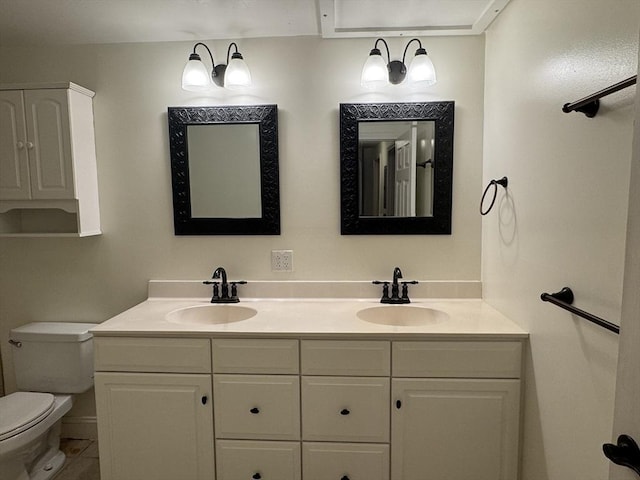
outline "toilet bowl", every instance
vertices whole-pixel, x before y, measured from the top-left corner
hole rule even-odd
[[[13,347],[14,368],[17,386],[21,390],[0,398],[0,477],[4,480],[48,480],[54,477],[64,464],[65,456],[59,447],[62,418],[73,406],[73,393],[82,393],[93,386],[93,347],[92,336],[88,330],[97,324],[38,322],[11,330],[10,341]]]

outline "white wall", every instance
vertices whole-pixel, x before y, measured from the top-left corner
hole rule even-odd
[[[500,193],[498,206],[483,222],[483,289],[486,300],[531,332],[531,348],[527,360],[524,427],[523,480],[607,479],[608,463],[601,451],[601,445],[611,439],[618,337],[539,299],[540,294],[570,286],[576,295],[575,306],[618,323],[620,318],[629,178],[634,112],[635,87],[603,99],[599,116],[590,120],[580,113],[564,114],[560,107],[637,73],[640,4],[635,0],[602,1],[598,0],[513,0],[490,29],[486,39],[484,182],[507,175],[509,179],[508,194]]]
[[[389,277],[397,264],[409,278],[446,280],[480,280],[480,219],[477,213],[482,165],[482,124],[484,60],[484,37],[422,39],[437,68],[439,83],[422,94],[413,93],[405,87],[390,88],[385,94],[366,93],[359,85],[360,69],[373,45],[373,40],[326,40],[306,37],[240,40],[239,47],[251,69],[255,87],[245,95],[222,90],[213,95],[201,96],[180,90],[180,74],[194,43],[179,43],[28,47],[0,49],[0,83],[71,80],[96,92],[94,103],[102,228],[103,236],[79,239],[4,238],[0,240],[0,347],[3,356],[7,391],[14,389],[10,355],[6,348],[9,328],[31,321],[79,321],[100,322],[145,299],[148,279],[206,279],[217,265],[224,265],[232,278],[257,279],[366,280]],[[340,102],[456,100],[453,236],[340,236],[338,108]],[[277,103],[279,108],[279,124],[282,236],[174,237],[166,110],[168,106],[240,104]],[[294,273],[288,274],[270,272],[271,249],[294,249]],[[210,41],[217,61],[226,53],[227,41]],[[405,39],[389,40],[393,57],[402,56]]]

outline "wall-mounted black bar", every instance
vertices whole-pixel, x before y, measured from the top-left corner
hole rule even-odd
[[[572,291],[569,287],[565,287],[560,291],[552,294],[544,293],[541,294],[541,300],[543,301],[552,303],[585,319],[617,334],[620,332],[620,327],[610,322],[571,305],[575,299]]]
[[[577,111],[585,114],[587,117],[592,118],[596,115],[599,109],[599,99],[603,97],[628,87],[637,83],[637,74],[631,77],[618,83],[572,103],[568,103],[563,106],[562,110],[566,113]]]

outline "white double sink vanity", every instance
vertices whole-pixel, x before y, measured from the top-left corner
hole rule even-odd
[[[211,305],[208,298],[188,298],[184,284],[175,290],[181,297],[168,297],[166,286],[150,287],[150,299],[94,328],[95,382],[102,479],[315,480],[420,480],[437,479],[512,480],[518,478],[522,354],[528,334],[480,299],[415,299],[408,305],[381,305],[376,299],[360,300],[340,298],[243,299],[236,305]]]

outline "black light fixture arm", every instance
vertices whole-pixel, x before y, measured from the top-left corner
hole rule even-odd
[[[382,38],[378,38],[374,44],[374,48],[371,53],[374,53],[375,50],[375,54],[381,54],[379,49],[378,46],[378,42],[382,42],[384,45],[386,50],[387,56],[387,61],[388,65],[391,62],[389,49],[388,46],[387,42]]]
[[[426,54],[426,50],[422,47],[421,41],[417,38],[412,38],[407,44],[404,50],[402,61],[403,64],[406,64],[405,59],[406,61],[406,54],[408,50],[409,46],[412,42],[417,41],[419,46],[415,53],[419,54],[418,53],[422,54]]]
[[[242,58],[242,55],[239,53],[237,45],[235,42],[231,42],[228,48],[226,60],[227,65],[229,64],[231,49],[233,46],[235,49],[235,51],[231,58]]]
[[[212,79],[215,74],[215,67],[216,67],[211,50],[209,49],[207,45],[201,42],[197,42],[193,47],[193,51],[189,58],[189,60],[201,60],[200,56],[197,54],[196,49],[199,46],[203,46],[207,51],[210,57],[212,65]]]

